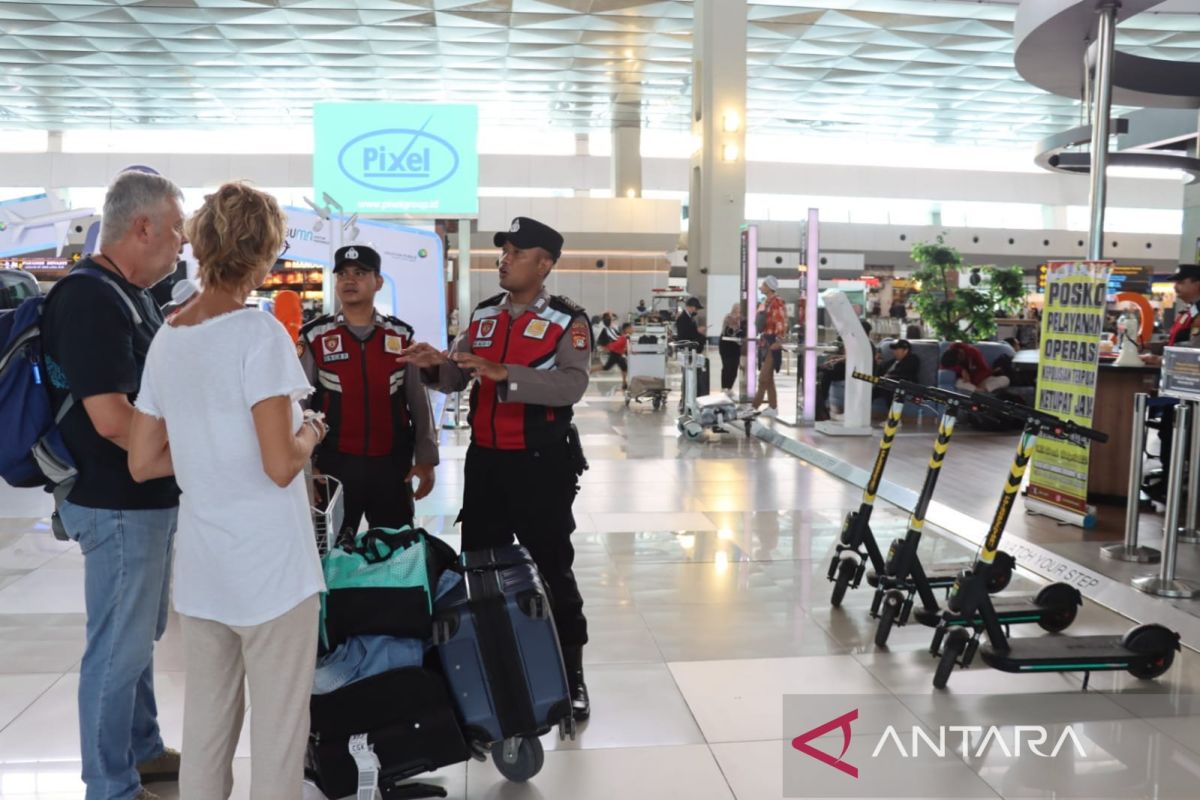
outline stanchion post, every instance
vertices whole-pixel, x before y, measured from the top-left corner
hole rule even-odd
[[[1200,588],[1188,582],[1175,579],[1179,510],[1181,499],[1185,451],[1188,441],[1192,416],[1195,410],[1191,400],[1181,400],[1177,406],[1169,467],[1161,567],[1159,574],[1135,578],[1131,584],[1139,590],[1159,597],[1191,599],[1200,594]]]
[[[1200,543],[1200,534],[1196,531],[1198,507],[1200,507],[1200,471],[1196,467],[1200,462],[1200,406],[1196,406],[1193,410],[1190,438],[1190,451],[1187,470],[1189,474],[1186,486],[1186,511],[1183,524],[1178,533],[1178,542],[1192,544]]]
[[[1146,417],[1149,397],[1148,393],[1136,393],[1134,400],[1132,443],[1125,525],[1125,538],[1123,543],[1103,546],[1099,549],[1101,557],[1113,560],[1140,563],[1158,563],[1160,559],[1159,550],[1138,545],[1139,531],[1140,494],[1143,477],[1143,462],[1147,434]]]

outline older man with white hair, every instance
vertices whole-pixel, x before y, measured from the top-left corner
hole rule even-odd
[[[79,543],[85,562],[86,646],[80,669],[79,706],[83,777],[87,800],[152,800],[158,796],[145,789],[142,783],[177,779],[180,753],[166,749],[160,734],[153,685],[153,649],[166,626],[172,549],[180,491],[172,477],[136,484],[127,467],[128,437],[146,353],[164,318],[148,289],[174,272],[184,242],[182,193],[172,182],[158,175],[128,170],[117,177],[105,195],[99,252],[79,262],[64,283],[49,295],[42,324],[51,384],[57,403],[73,402],[59,426],[79,472],[58,510],[68,535]]]
[[[783,341],[787,334],[787,316],[785,303],[778,293],[779,280],[771,274],[760,282],[760,303],[756,320],[759,331],[759,351],[760,361],[756,392],[753,401],[755,409],[762,404],[764,396],[769,407],[762,412],[764,416],[773,417],[778,415],[778,403],[775,382],[775,373],[780,369]]]

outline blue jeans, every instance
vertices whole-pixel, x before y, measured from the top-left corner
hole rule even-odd
[[[87,785],[86,800],[130,800],[141,788],[136,766],[163,753],[153,687],[153,648],[166,629],[172,551],[178,509],[140,510],[97,509],[64,502],[58,512],[71,538],[78,542],[85,559],[86,647],[81,666],[79,704],[83,780]]]

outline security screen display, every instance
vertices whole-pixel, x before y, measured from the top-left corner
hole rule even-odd
[[[442,217],[471,216],[478,213],[477,107],[468,105],[402,103],[320,103],[314,105],[314,190],[318,198],[326,192],[348,213],[425,215]]]

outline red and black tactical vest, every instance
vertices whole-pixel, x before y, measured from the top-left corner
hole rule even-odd
[[[503,293],[479,303],[472,315],[466,336],[473,354],[498,363],[524,366],[542,370],[554,370],[559,341],[567,335],[573,319],[583,314],[583,310],[565,298],[550,296],[542,311],[535,311],[533,305],[514,320],[501,304],[507,295]],[[564,442],[573,414],[572,406],[554,407],[514,402],[500,402],[497,393],[497,382],[481,377],[471,390],[469,423],[472,429],[472,443],[483,447],[505,450],[533,449]]]
[[[312,355],[316,367],[317,387],[313,408],[324,412],[331,432],[321,446],[345,454],[359,456],[384,456],[395,453],[405,464],[412,458],[414,435],[405,389],[405,367],[397,362],[397,355],[412,343],[413,329],[395,317],[376,315],[375,326],[366,340],[360,340],[352,333],[343,315],[318,317],[300,330],[301,339]]]

